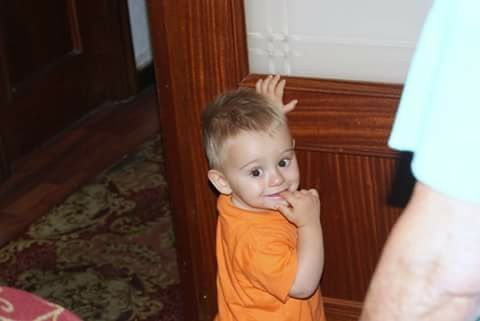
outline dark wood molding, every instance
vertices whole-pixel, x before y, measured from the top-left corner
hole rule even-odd
[[[385,97],[394,99],[398,99],[404,86],[397,84],[378,83],[363,81],[341,80],[315,78],[295,77],[282,77],[288,80],[287,81],[286,89],[301,93],[312,93],[333,94],[355,96],[366,96],[380,98]],[[250,87],[253,88],[257,80],[266,76],[261,74],[250,74],[242,80],[241,86]]]

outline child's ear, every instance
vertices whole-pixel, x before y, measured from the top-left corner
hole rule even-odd
[[[219,171],[214,169],[210,169],[208,172],[208,178],[218,191],[222,194],[228,195],[232,193],[232,191],[228,182],[224,175]]]

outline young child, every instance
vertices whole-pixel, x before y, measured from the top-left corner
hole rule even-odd
[[[225,93],[209,105],[204,114],[204,142],[209,165],[208,178],[220,193],[217,205],[219,213],[217,228],[216,250],[218,269],[217,281],[218,301],[218,313],[215,321],[297,321],[325,321],[323,306],[318,288],[323,266],[323,242],[320,221],[320,202],[317,190],[299,190],[299,172],[294,149],[294,141],[290,134],[284,113],[294,108],[295,100],[284,106],[282,101],[285,82],[271,76],[257,83],[257,90],[241,89]]]

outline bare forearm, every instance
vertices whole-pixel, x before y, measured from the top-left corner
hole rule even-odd
[[[297,272],[294,283],[290,291],[290,296],[298,298],[305,298],[309,296],[317,289],[323,269],[324,261],[323,236],[322,233],[321,224],[304,227],[298,229],[297,252]]]
[[[480,241],[480,212],[477,206],[452,200],[435,192],[421,184],[417,184],[411,201],[392,231],[374,276],[366,298],[361,321],[392,320],[462,320],[474,320],[480,296],[480,257],[478,253],[478,245]]]

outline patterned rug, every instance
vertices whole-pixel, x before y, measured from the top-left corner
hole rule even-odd
[[[163,173],[163,159],[160,136],[156,135],[145,142],[136,153],[129,155],[94,179],[90,183],[71,195],[62,203],[54,207],[21,237],[0,248],[0,284],[28,291],[71,310],[85,321],[125,321],[129,320],[160,321],[182,321],[182,308],[170,209],[167,196],[167,185]],[[155,247],[148,246],[148,238],[155,240]]]

